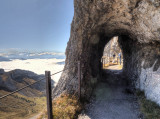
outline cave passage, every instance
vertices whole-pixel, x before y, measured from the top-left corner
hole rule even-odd
[[[102,56],[99,64],[101,64],[101,68],[99,71],[100,75],[99,79],[100,79],[95,88],[93,92],[92,96],[94,100],[90,103],[88,107],[84,113],[80,114],[78,119],[100,119],[104,118],[111,119],[138,119],[140,114],[139,109],[138,101],[135,98],[134,91],[136,90],[133,90],[134,86],[130,85],[133,84],[129,81],[129,77],[127,75],[128,68],[132,65],[133,61],[131,61],[134,51],[135,47],[133,47],[135,41],[134,41],[126,34],[127,35],[115,36],[110,39],[106,39],[106,37],[102,37],[99,44],[102,44],[101,47],[97,47],[100,49],[98,53],[100,53]],[[130,74],[132,74],[133,73],[130,69]],[[121,62],[120,60],[120,56],[118,55],[121,55]],[[123,63],[124,65],[126,67],[123,67]]]
[[[131,62],[130,60],[132,56],[128,56],[130,55],[130,51],[128,55],[127,51],[129,51],[133,48],[130,46],[129,48],[128,46],[130,43],[132,39],[131,38],[130,39],[128,34],[124,35],[115,35],[112,37],[107,39],[107,37],[100,37],[103,39],[99,41],[104,41],[105,43],[105,38],[107,40],[106,44],[102,46],[104,47],[102,51],[101,49],[102,54],[101,61],[100,77],[100,81],[104,82],[110,85],[117,86],[121,86],[125,88],[129,88],[127,87],[132,85],[128,83],[132,83],[128,80],[127,72],[124,72],[129,70],[124,68],[126,67],[123,67],[124,64],[124,66],[128,65],[132,65],[130,64],[134,62]],[[104,43],[100,43],[103,44],[105,44]]]
[[[99,73],[101,78],[98,79],[105,81],[104,80],[114,85],[115,84],[120,83],[124,85],[125,84],[129,87],[133,89],[134,88],[135,90],[135,81],[137,81],[136,77],[138,77],[137,74],[138,76],[137,66],[141,64],[141,58],[137,57],[137,56],[142,54],[137,54],[140,50],[142,46],[138,44],[136,38],[132,37],[130,37],[130,33],[126,32],[120,32],[113,35],[111,36],[113,37],[108,37],[108,35],[101,35],[100,37],[98,50],[97,54],[99,54],[99,56],[100,60],[97,59],[97,61],[100,61],[99,65]],[[92,71],[98,72],[98,70],[95,69],[94,66]],[[112,79],[112,81],[109,80]],[[95,72],[94,75],[96,74]],[[118,82],[117,80],[118,78]]]

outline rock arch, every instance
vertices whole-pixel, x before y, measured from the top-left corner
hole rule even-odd
[[[123,70],[130,81],[132,86],[144,90],[147,97],[148,98],[160,104],[160,39],[160,3],[155,0],[74,0],[74,17],[71,26],[71,33],[70,37],[66,51],[66,62],[65,67],[66,71],[63,72],[59,82],[54,91],[54,96],[58,95],[64,91],[71,93],[77,91],[78,87],[78,81],[76,78],[72,79],[77,73],[77,61],[81,59],[82,65],[82,72],[83,86],[82,93],[84,97],[88,98],[90,95],[95,84],[100,77],[99,75],[101,71],[101,65],[100,60],[103,53],[104,47],[109,40],[114,36],[119,36],[119,42],[123,53],[124,63],[124,70]]]

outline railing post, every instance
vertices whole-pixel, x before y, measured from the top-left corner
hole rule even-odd
[[[78,75],[79,87],[79,92],[78,90],[79,96],[79,100],[81,100],[81,64],[79,60],[78,62]]]
[[[52,103],[51,90],[51,80],[50,71],[45,71],[46,83],[46,89],[47,103],[47,109],[48,119],[53,119],[52,110]]]

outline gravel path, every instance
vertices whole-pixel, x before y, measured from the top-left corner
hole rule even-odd
[[[93,98],[90,104],[87,105],[85,110],[78,116],[78,119],[142,119],[140,118],[139,107],[137,101],[134,95],[132,94],[128,94],[125,92],[125,88],[121,86],[111,86],[105,83],[99,83],[97,86],[97,87],[94,92]]]

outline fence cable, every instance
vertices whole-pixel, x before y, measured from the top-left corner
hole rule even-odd
[[[43,79],[41,79],[35,82],[25,86],[21,88],[10,93],[0,97],[0,99],[2,99],[11,95],[22,90],[35,84],[45,79],[44,77]],[[53,75],[49,75],[51,76],[55,75],[64,71],[70,68],[66,68],[66,69],[60,71],[52,74]]]

